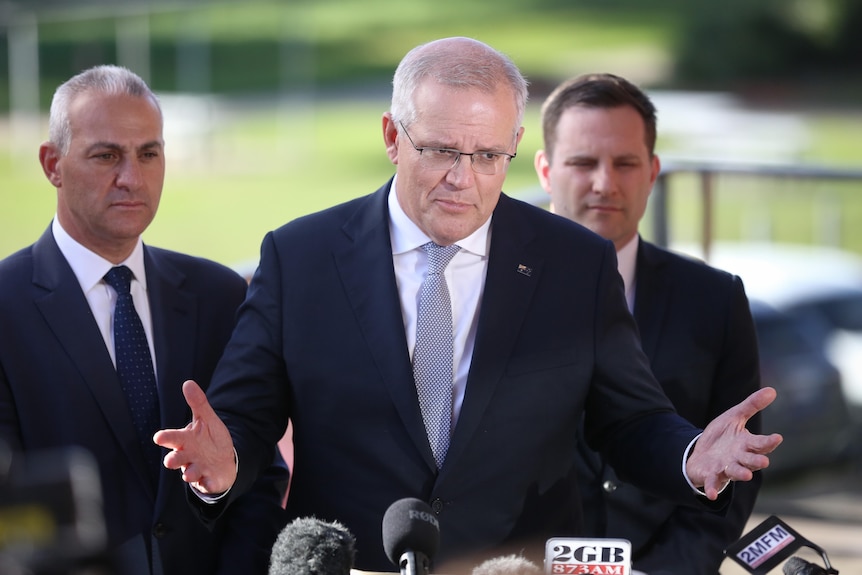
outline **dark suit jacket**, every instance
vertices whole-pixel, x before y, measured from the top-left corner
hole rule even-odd
[[[72,446],[84,447],[95,456],[101,475],[106,526],[111,549],[123,548],[125,556],[147,557],[144,550],[151,540],[158,543],[165,575],[266,573],[271,546],[284,522],[279,490],[283,488],[287,469],[269,469],[260,482],[209,532],[189,508],[179,472],[161,469],[158,490],[148,481],[144,460],[110,356],[74,273],[59,250],[50,229],[33,245],[0,261],[0,438],[17,451],[33,452]],[[162,427],[183,427],[191,417],[181,392],[182,381],[193,378],[206,388],[235,323],[235,311],[244,297],[247,285],[239,275],[214,262],[146,246],[145,261],[156,351]],[[133,572],[130,565],[122,573]]]
[[[376,193],[289,223],[264,238],[260,264],[208,396],[230,429],[239,455],[239,476],[229,497],[242,492],[268,460],[290,417],[294,423],[295,464],[287,506],[290,517],[309,516],[342,521],[358,539],[357,569],[392,570],[381,543],[382,519],[387,508],[398,499],[415,496],[430,503],[440,522],[441,536],[436,571],[452,573],[446,562],[468,558],[471,566],[505,548],[522,549],[541,560],[545,538],[581,533],[581,520],[574,454],[579,415],[587,409],[590,438],[627,475],[640,477],[642,485],[682,503],[697,504],[680,471],[682,453],[698,430],[677,416],[651,374],[625,303],[613,245],[574,223],[503,195],[495,209],[489,260],[466,394],[444,465],[438,474],[420,414],[395,278],[390,240],[386,184]]]
[[[697,426],[704,426],[719,414],[740,402],[760,387],[756,333],[742,282],[739,278],[696,261],[670,252],[642,240],[637,253],[635,316],[652,370],[679,413]],[[600,537],[621,537],[632,541],[635,568],[650,574],[716,575],[723,560],[723,549],[739,537],[753,508],[761,480],[759,472],[753,481],[736,485],[733,501],[724,516],[662,500],[618,479],[612,468],[582,442],[579,451],[583,468],[589,471],[581,475],[582,487],[586,494],[585,513],[590,535]],[[749,422],[749,430],[760,433],[759,414]]]

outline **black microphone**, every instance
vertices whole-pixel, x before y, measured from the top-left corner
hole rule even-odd
[[[823,568],[815,564],[809,562],[797,556],[792,556],[787,560],[783,566],[783,571],[784,575],[828,575],[828,572]]]
[[[354,562],[355,550],[355,538],[345,526],[336,521],[327,522],[312,517],[295,519],[282,530],[273,545],[270,562],[269,575],[349,575]]]
[[[382,524],[382,536],[384,549],[387,556],[393,564],[399,567],[401,575],[429,575],[431,562],[437,552],[440,537],[439,522],[428,504],[416,498],[405,498],[394,502],[385,513]]]
[[[725,555],[738,563],[749,573],[767,573],[784,562],[783,571],[785,575],[836,575],[840,572],[833,568],[825,551],[819,546],[808,540],[775,515],[771,515],[725,549]],[[795,556],[790,556],[802,547],[807,547],[819,553],[824,563],[825,569]]]

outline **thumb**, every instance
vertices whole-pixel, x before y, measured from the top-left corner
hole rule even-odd
[[[751,394],[742,402],[737,406],[739,413],[746,421],[770,405],[777,398],[777,393],[775,389],[771,387],[764,387]]]
[[[208,401],[205,393],[199,385],[194,380],[186,380],[183,384],[182,391],[187,404],[191,410],[193,422],[195,420],[209,421],[217,416]]]

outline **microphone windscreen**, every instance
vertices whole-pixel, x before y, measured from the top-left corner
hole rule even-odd
[[[497,557],[489,559],[480,564],[473,569],[471,575],[542,575],[543,571],[539,566],[522,556],[512,554],[512,555]]]
[[[440,539],[439,523],[431,508],[426,502],[415,498],[405,498],[396,501],[390,505],[385,513],[382,524],[382,536],[384,549],[387,556],[394,565],[399,565],[402,554],[407,551],[422,553],[431,560],[436,554]]]
[[[326,522],[312,517],[295,519],[282,530],[273,545],[270,562],[269,575],[349,575],[353,564],[355,553],[355,538],[346,527],[338,522]]]
[[[784,564],[782,568],[784,575],[819,575],[826,574],[827,571],[818,566],[796,556],[791,556]]]

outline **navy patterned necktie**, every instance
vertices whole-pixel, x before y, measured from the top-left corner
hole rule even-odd
[[[448,449],[451,430],[453,403],[453,327],[451,302],[444,270],[460,248],[456,245],[442,246],[430,242],[421,246],[428,254],[428,271],[421,287],[417,320],[417,330],[413,358],[414,377],[423,418],[434,458],[438,468],[442,467]]]
[[[159,404],[158,394],[150,349],[142,323],[134,305],[130,290],[132,271],[126,266],[115,266],[103,278],[117,293],[113,322],[114,343],[116,368],[121,385],[126,396],[132,417],[149,468],[154,474],[153,479],[157,478],[161,465],[161,456],[159,448],[152,440],[152,436],[160,428]]]

